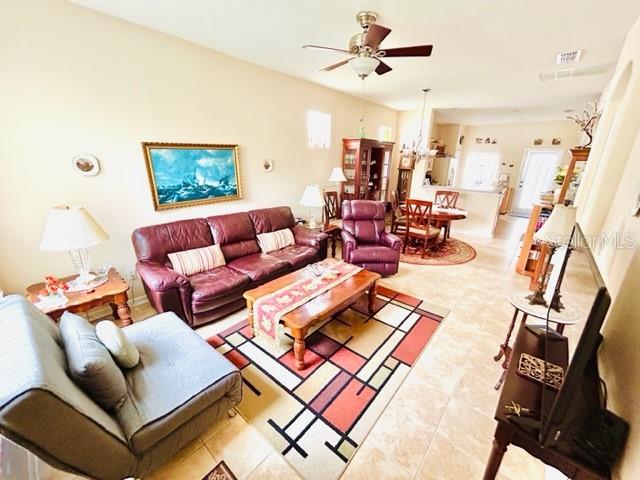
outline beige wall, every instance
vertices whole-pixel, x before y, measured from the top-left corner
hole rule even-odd
[[[585,174],[586,182],[582,183],[577,197],[579,220],[588,235],[598,235],[601,231],[608,236],[616,234],[623,239],[627,234],[635,243],[629,248],[614,248],[610,245],[595,250],[596,258],[612,296],[613,302],[603,330],[604,339],[600,352],[601,373],[609,390],[609,408],[631,424],[629,441],[614,474],[614,479],[640,479],[640,298],[638,294],[640,287],[640,218],[632,215],[632,207],[640,191],[640,18],[628,36],[612,81],[603,96],[604,113],[596,134]]]
[[[362,100],[226,56],[194,44],[58,0],[12,0],[0,2],[0,132],[0,201],[2,205],[0,244],[0,285],[6,291],[22,292],[25,286],[47,274],[63,275],[73,270],[66,254],[42,252],[38,247],[45,214],[52,205],[82,203],[111,235],[110,241],[92,249],[94,264],[111,263],[126,272],[135,262],[129,236],[136,226],[279,204],[291,205],[297,214],[306,215],[306,210],[297,204],[306,183],[325,184],[333,166],[340,164],[341,138],[355,136],[362,107]],[[153,210],[145,166],[140,145],[141,141],[154,141],[239,144],[244,200],[158,213]],[[306,113],[311,108],[332,114],[332,145],[328,151],[307,148]],[[381,124],[396,129],[398,113],[392,110],[367,103],[365,129],[375,137]],[[85,151],[99,157],[103,171],[96,177],[83,177],[71,170],[71,157]],[[275,170],[267,174],[260,169],[264,158],[275,160]]]
[[[461,124],[454,124],[434,123],[430,138],[438,141],[445,146],[445,153],[454,157],[458,146],[458,139],[461,129]]]
[[[456,186],[460,187],[464,173],[464,159],[469,152],[479,149],[499,149],[505,166],[500,168],[500,172],[510,173],[510,186],[515,188],[518,184],[525,148],[534,148],[533,139],[540,137],[545,141],[540,148],[553,148],[550,141],[555,137],[561,138],[562,142],[557,148],[562,148],[564,152],[562,164],[568,163],[570,156],[569,150],[582,140],[579,128],[570,120],[550,122],[474,125],[440,124],[434,122],[434,109],[428,108],[425,115],[424,138],[439,139],[447,145],[447,152],[451,155],[460,154],[460,162],[456,178]],[[409,147],[419,131],[420,119],[420,111],[408,111],[399,113],[398,122],[398,132],[399,146],[406,142]],[[416,167],[413,176],[412,196],[422,198],[424,190],[420,188],[424,175],[424,161]],[[489,137],[498,141],[495,145],[478,145],[474,143],[476,137],[484,138]],[[457,139],[460,134],[466,136],[461,149],[457,149]]]
[[[403,144],[410,148],[420,132],[420,128],[422,111],[404,111],[399,113],[398,118],[397,130],[398,146],[396,150],[395,161],[394,165],[396,170],[399,160],[399,155]],[[421,198],[419,195],[422,190],[421,188],[425,173],[426,162],[423,161],[416,165],[412,178],[411,196],[415,198]],[[423,128],[422,132],[423,138],[421,146],[428,148],[433,126],[434,112],[432,107],[427,104],[425,111]],[[397,170],[394,177],[397,178]],[[396,185],[395,180],[393,185]]]
[[[562,164],[568,163],[570,156],[569,149],[577,145],[580,139],[578,127],[570,120],[553,122],[523,123],[484,125],[465,125],[462,132],[465,137],[461,154],[461,167],[456,179],[456,185],[460,186],[463,179],[465,159],[470,152],[489,149],[500,151],[502,160],[506,165],[500,167],[500,173],[510,173],[509,187],[516,188],[519,180],[525,149],[544,148],[562,148],[564,152]],[[497,141],[496,145],[475,144],[475,137],[484,139],[488,137]],[[532,142],[537,138],[542,138],[545,142],[539,147],[535,147]],[[562,143],[556,147],[551,145],[554,137],[560,138]],[[512,163],[513,167],[509,167]]]

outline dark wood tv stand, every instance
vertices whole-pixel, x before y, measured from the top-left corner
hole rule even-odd
[[[581,480],[599,480],[610,479],[610,472],[598,472],[576,459],[550,448],[545,448],[539,441],[538,431],[526,429],[510,420],[505,411],[504,406],[514,401],[534,411],[540,411],[541,397],[545,394],[545,403],[550,405],[556,393],[549,388],[520,376],[517,372],[517,363],[521,353],[525,352],[540,358],[544,358],[544,343],[533,341],[531,331],[522,324],[513,348],[513,360],[510,364],[497,407],[495,417],[497,423],[491,453],[485,468],[483,480],[492,480],[496,477],[503,457],[510,444],[520,447],[546,464],[558,469],[569,478]],[[567,342],[548,342],[547,347],[547,361],[566,368],[568,361]]]

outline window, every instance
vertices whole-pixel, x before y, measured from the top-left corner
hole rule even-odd
[[[308,145],[312,148],[330,148],[331,130],[331,115],[327,113],[310,110],[307,114]]]
[[[463,166],[464,171],[463,182],[463,186],[467,188],[491,188],[494,180],[497,174],[500,161],[500,151],[474,151],[469,153]]]
[[[391,141],[392,133],[392,128],[388,126],[382,125],[379,127],[378,138],[381,141]]]

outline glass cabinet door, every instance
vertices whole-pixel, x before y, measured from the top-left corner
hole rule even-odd
[[[368,148],[364,148],[361,150],[360,161],[360,171],[359,188],[357,194],[359,199],[366,199],[367,197],[368,188],[370,181],[370,152]]]
[[[356,156],[358,151],[354,149],[345,149],[343,156],[343,171],[347,180],[343,185],[343,193],[350,195],[355,194],[355,189],[357,173],[357,161]]]
[[[381,185],[380,194],[380,201],[387,202],[387,194],[389,181],[389,177],[391,165],[391,150],[385,150],[384,155],[382,168],[381,172],[381,180],[380,187]]]

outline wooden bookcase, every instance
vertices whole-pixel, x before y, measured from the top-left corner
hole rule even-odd
[[[360,199],[377,200],[387,202],[389,179],[394,143],[362,138],[357,139],[343,139],[342,168],[348,181],[342,183],[341,190],[341,196],[342,200]]]

